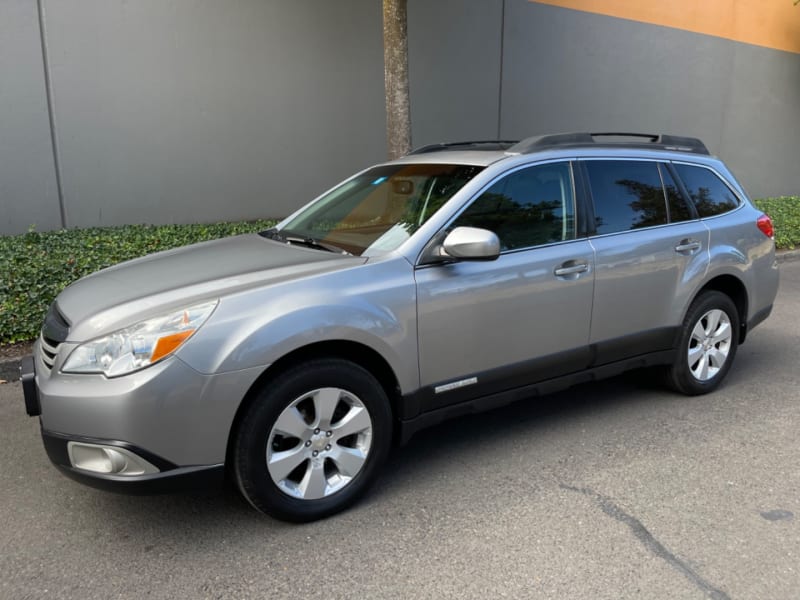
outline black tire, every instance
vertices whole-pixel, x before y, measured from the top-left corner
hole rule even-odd
[[[715,390],[723,380],[731,367],[737,351],[740,326],[738,310],[732,300],[726,294],[716,291],[709,291],[703,293],[695,299],[688,311],[681,329],[680,338],[674,362],[666,370],[665,375],[666,383],[674,390],[689,396],[705,394]],[[720,317],[720,323],[727,321],[730,335],[727,341],[717,341],[713,335],[706,338],[707,348],[699,343],[698,336],[693,334],[698,326],[707,330],[709,325],[708,317],[712,313]],[[705,377],[698,373],[702,371],[704,364],[708,370]],[[694,350],[695,354],[690,359],[690,350]],[[718,328],[715,333],[721,334],[723,330]],[[719,359],[724,353],[724,362]]]
[[[296,522],[306,522],[324,518],[347,508],[360,498],[377,477],[391,445],[392,426],[390,405],[384,389],[370,372],[351,362],[332,358],[314,360],[296,366],[269,381],[245,409],[234,437],[232,466],[240,492],[256,509],[281,520]],[[364,431],[339,438],[335,432],[347,433],[341,424],[348,420],[337,415],[351,416],[359,412],[359,424],[364,420],[363,408],[370,419],[369,435]],[[274,462],[268,467],[268,451],[273,462],[280,456],[291,454],[289,462],[301,461],[298,466],[277,483],[272,476],[281,468]],[[337,406],[324,426],[315,428],[320,416],[316,412],[321,393],[327,393],[325,406]],[[275,425],[282,414],[298,432],[297,436],[282,433]],[[354,452],[357,456],[355,464],[361,463],[353,476],[340,466],[350,466],[336,460],[349,458]],[[325,489],[323,497],[314,496],[320,489]],[[338,399],[331,401],[331,394],[339,393]]]

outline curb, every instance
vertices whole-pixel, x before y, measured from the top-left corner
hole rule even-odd
[[[776,254],[776,260],[780,265],[780,263],[789,262],[797,260],[800,260],[800,249],[796,249],[792,250],[781,251]]]
[[[3,361],[0,361],[0,380],[5,380],[9,382],[17,381],[19,378],[19,367],[22,356]],[[800,249],[781,251],[776,254],[776,261],[780,264],[788,262],[792,262],[800,260]]]

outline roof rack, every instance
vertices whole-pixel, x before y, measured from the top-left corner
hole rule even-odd
[[[468,141],[460,142],[431,144],[412,150],[409,155],[423,154],[428,153],[449,150],[464,150],[503,151],[508,150],[515,145],[521,143],[517,140],[481,140],[479,141]]]
[[[550,148],[578,146],[621,146],[638,148],[668,150],[708,155],[710,154],[704,143],[696,138],[657,134],[611,132],[601,133],[567,133],[536,136],[527,138],[508,149],[508,153],[525,154]],[[599,140],[595,138],[628,138],[626,139]]]

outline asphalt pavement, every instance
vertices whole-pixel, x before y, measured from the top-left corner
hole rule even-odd
[[[687,398],[665,391],[637,373],[450,422],[418,434],[409,445],[394,452],[380,482],[363,502],[344,514],[309,525],[288,525],[256,513],[230,489],[151,497],[127,497],[86,488],[61,476],[48,462],[40,441],[37,421],[25,415],[19,383],[0,384],[0,598],[297,598],[504,598],[800,598],[800,360],[800,261],[781,264],[781,287],[774,312],[743,344],[723,388],[705,397]]]

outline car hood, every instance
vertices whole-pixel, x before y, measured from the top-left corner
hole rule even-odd
[[[285,244],[252,234],[211,241],[162,252],[116,265],[83,278],[70,285],[56,299],[58,310],[70,324],[69,341],[85,341],[158,314],[247,289],[364,264],[366,259]]]

